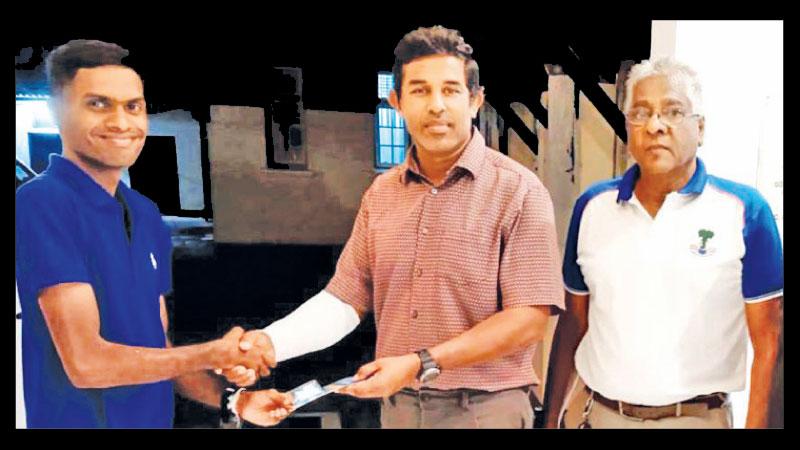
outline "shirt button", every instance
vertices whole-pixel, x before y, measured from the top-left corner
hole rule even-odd
[[[427,235],[428,233],[428,229],[425,227],[423,227],[421,231],[423,235]]]
[[[430,192],[432,193],[430,194],[436,195],[438,193],[438,189],[436,188],[432,188]]]
[[[412,311],[411,315],[412,319],[416,319],[418,316],[418,311],[416,310],[412,310]]]
[[[415,272],[415,276],[420,277],[422,276],[422,269],[420,268],[416,268],[414,274]]]

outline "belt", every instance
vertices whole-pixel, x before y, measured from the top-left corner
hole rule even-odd
[[[489,391],[464,388],[457,389],[443,390],[428,388],[423,388],[419,390],[404,388],[396,393],[410,396],[417,397],[424,401],[430,398],[438,398],[465,399],[476,396],[496,394],[502,392],[514,390],[522,390],[526,393],[530,392],[531,386],[525,386],[503,389],[496,391]]]
[[[586,386],[585,390],[591,394],[594,401],[606,407],[618,412],[621,416],[642,420],[655,420],[668,417],[693,416],[703,416],[708,410],[719,408],[727,402],[727,394],[723,393],[717,393],[706,395],[702,395],[680,402],[668,405],[660,406],[651,406],[631,404],[621,401],[608,399],[597,392]]]

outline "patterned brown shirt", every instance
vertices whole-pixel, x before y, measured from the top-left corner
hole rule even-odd
[[[350,237],[337,264],[336,272],[326,288],[328,292],[362,311],[374,311],[377,329],[376,358],[400,355],[431,347],[458,336],[502,309],[533,305],[553,305],[564,309],[564,294],[552,203],[548,191],[531,171],[504,155],[485,146],[483,136],[474,128],[473,135],[461,156],[440,186],[435,187],[421,175],[411,149],[404,163],[378,176],[365,193]],[[511,354],[474,366],[446,370],[429,386],[438,389],[472,388],[491,391],[539,383],[531,363],[535,344]]]

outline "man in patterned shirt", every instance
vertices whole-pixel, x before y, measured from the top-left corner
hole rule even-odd
[[[338,262],[335,275],[325,289],[288,316],[243,338],[258,347],[274,345],[277,362],[330,346],[352,331],[368,312],[374,312],[377,329],[376,360],[359,368],[355,383],[342,392],[362,398],[383,398],[381,421],[384,428],[530,428],[534,417],[528,396],[530,386],[539,383],[531,363],[536,343],[542,339],[549,315],[563,308],[563,292],[552,203],[547,190],[530,170],[486,146],[484,138],[471,124],[484,100],[483,88],[478,85],[478,64],[471,58],[472,49],[456,31],[437,26],[410,31],[395,48],[395,85],[388,101],[403,116],[413,143],[404,163],[377,177],[365,193],[351,235]],[[230,380],[242,383],[253,381],[227,371]]]

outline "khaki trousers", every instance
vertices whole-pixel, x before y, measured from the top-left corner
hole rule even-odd
[[[520,388],[491,393],[473,393],[447,397],[437,396],[425,391],[415,394],[400,392],[381,401],[381,428],[408,428],[417,429],[440,428],[533,428],[533,412],[527,388]]]
[[[729,402],[718,408],[708,410],[700,416],[691,416],[671,417],[654,420],[641,420],[620,415],[618,411],[607,407],[596,402],[589,403],[589,394],[585,389],[585,385],[579,377],[567,402],[567,407],[563,419],[563,428],[577,428],[587,417],[590,428],[645,429],[709,428],[732,428],[732,409]],[[583,416],[588,406],[588,416]]]

